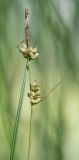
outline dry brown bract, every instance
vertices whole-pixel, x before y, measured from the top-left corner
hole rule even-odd
[[[33,48],[31,47],[27,48],[26,44],[22,42],[22,44],[21,42],[19,46],[18,44],[19,51],[23,54],[24,58],[31,60],[33,60],[38,57],[39,53],[37,52],[37,48]]]
[[[30,89],[30,93],[28,93],[28,97],[30,98],[30,103],[33,105],[39,103],[39,102],[41,99],[41,94],[40,85],[39,81],[35,80],[31,85]]]

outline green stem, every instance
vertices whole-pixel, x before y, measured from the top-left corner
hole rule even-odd
[[[14,159],[14,155],[16,142],[18,129],[20,119],[21,111],[23,100],[25,88],[26,81],[27,75],[27,63],[26,65],[23,79],[22,86],[21,90],[20,95],[18,106],[16,117],[15,122],[13,133],[12,141],[11,148],[10,156],[10,160],[13,160]]]
[[[32,122],[33,112],[33,108],[31,104],[31,110],[30,121],[30,125],[29,134],[29,138],[28,151],[27,160],[30,160],[30,156],[31,146],[31,141],[32,127]],[[31,75],[29,62],[28,60],[28,70],[29,84],[29,89],[31,86]]]
[[[29,134],[29,138],[28,151],[27,160],[30,160],[30,156],[31,146],[31,140],[32,128],[32,121],[33,109],[31,104],[31,110],[30,121],[30,125]]]

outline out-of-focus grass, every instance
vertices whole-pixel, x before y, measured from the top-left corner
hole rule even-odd
[[[73,9],[71,13],[68,8],[64,7],[65,11],[64,13],[62,9],[64,4],[60,0],[58,6],[58,1],[54,1],[50,0],[46,2],[45,0],[22,1],[11,1],[8,0],[4,1],[0,1],[0,159],[2,160],[9,159],[10,149],[12,134],[17,107],[23,74],[25,63],[26,62],[23,58],[18,52],[16,47],[19,42],[24,39],[24,11],[26,6],[29,10],[29,19],[30,23],[29,28],[29,32],[30,45],[37,46],[40,53],[39,57],[31,66],[33,80],[38,78],[41,82],[42,89],[44,93],[50,88],[51,88],[62,79],[63,83],[61,87],[57,88],[55,92],[42,103],[35,107],[33,118],[32,139],[32,146],[31,159],[56,160],[79,160],[79,154],[78,150],[79,146],[79,124],[78,126],[79,118],[79,97],[78,99],[79,90],[78,86],[79,82],[79,76],[78,72],[79,64],[79,49],[78,45],[79,39],[78,37],[79,33],[79,26],[78,22],[79,12],[79,4],[78,0],[72,1]],[[29,102],[27,96],[28,85],[26,85],[26,89],[21,119],[20,122],[19,130],[16,148],[15,158],[20,160],[26,159],[27,155],[28,139],[29,119],[30,113]],[[68,20],[65,21],[65,12],[68,12]],[[70,3],[68,2],[65,0],[66,3]]]

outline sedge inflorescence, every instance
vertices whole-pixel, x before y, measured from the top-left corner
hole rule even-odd
[[[28,93],[27,94],[30,99],[31,106],[32,105],[39,103],[41,99],[41,95],[40,82],[36,80],[34,80],[30,85],[30,92]],[[27,45],[23,42],[21,42],[18,46],[19,52],[21,52],[24,57],[25,58],[30,61],[31,60],[33,60],[37,58],[39,54],[37,50],[37,48],[28,47],[27,49]],[[28,69],[28,64],[27,67]]]
[[[38,51],[36,47],[34,48],[29,46],[28,43],[29,45],[28,40],[28,9],[26,9],[25,12],[25,31],[26,37],[25,41],[20,42],[19,46],[18,44],[19,53],[20,51],[25,59],[26,58],[28,63],[27,64],[27,68],[29,73],[30,66],[28,65],[31,60],[35,60],[39,55]],[[30,89],[29,93],[27,93],[28,96],[30,100],[31,105],[33,105],[37,104],[46,98],[55,88],[61,84],[61,82],[60,82],[53,88],[44,96],[41,96],[41,92],[40,85],[39,81],[35,80],[36,81],[30,82]]]
[[[28,49],[25,43],[23,42],[21,42],[18,46],[20,52],[23,54],[24,58],[31,60],[33,60],[37,58],[39,54],[37,50],[37,48],[28,47]]]
[[[30,98],[30,103],[33,105],[39,103],[41,99],[41,95],[40,82],[36,80],[30,85],[30,93],[28,93],[28,97]]]

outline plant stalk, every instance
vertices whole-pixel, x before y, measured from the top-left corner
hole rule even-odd
[[[30,156],[31,148],[31,143],[32,129],[32,124],[33,112],[33,108],[31,103],[31,109],[30,122],[29,135],[29,140],[28,144],[29,142],[28,147],[28,151],[27,160],[30,160]],[[31,88],[31,75],[30,68],[29,59],[28,61],[28,70],[29,84],[29,88]]]

